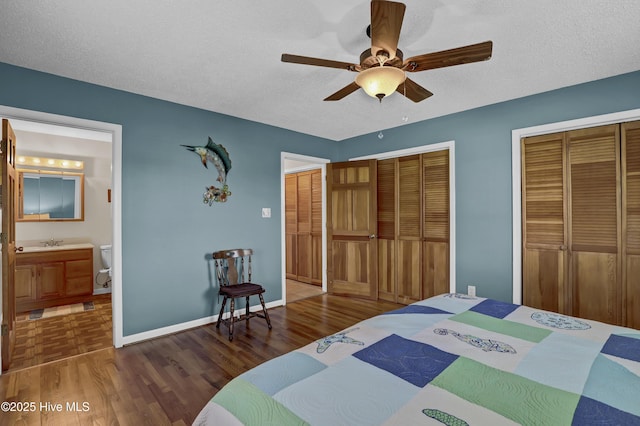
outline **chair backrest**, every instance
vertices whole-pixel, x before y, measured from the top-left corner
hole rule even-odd
[[[251,258],[253,253],[253,249],[232,249],[228,250],[215,251],[212,256],[214,260],[216,275],[220,287],[242,283],[251,282],[252,269],[251,268]]]

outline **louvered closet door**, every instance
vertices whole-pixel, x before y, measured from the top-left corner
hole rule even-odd
[[[320,169],[285,175],[285,227],[286,249],[286,278],[317,285],[322,285],[322,183],[321,178],[322,174]]]
[[[378,250],[378,298],[394,302],[397,300],[396,287],[396,265],[395,246],[396,224],[396,208],[397,204],[396,193],[397,182],[396,177],[397,164],[398,160],[395,158],[378,161],[377,170],[377,180]]]
[[[286,254],[286,278],[297,280],[297,193],[297,176],[294,174],[287,174],[285,177],[285,236],[286,240],[285,244]]]
[[[322,198],[322,175],[320,170],[315,170],[311,172],[311,224],[310,228],[311,242],[311,273],[310,278],[312,284],[318,285],[322,284]]]
[[[523,304],[529,306],[570,315],[570,294],[567,284],[567,242],[565,188],[565,133],[547,135],[525,138],[521,140],[522,169],[522,212],[523,254]]]
[[[421,155],[416,155],[398,158],[398,209],[397,252],[397,299],[398,303],[408,304],[422,299],[422,244],[421,240],[422,234],[422,215],[421,190],[422,186],[421,171]]]
[[[425,298],[444,293],[448,293],[450,289],[449,278],[449,260],[450,244],[449,231],[450,227],[449,170],[449,150],[422,154],[423,220],[422,228],[423,252],[423,289],[421,297]]]
[[[610,125],[567,132],[569,177],[568,175],[569,197],[570,243],[570,270],[573,287],[572,314],[581,317],[621,325],[622,313],[621,258],[619,251],[621,244],[621,217],[619,185],[620,163],[619,125]]]
[[[297,267],[298,281],[309,283],[311,282],[311,271],[312,267],[311,262],[312,253],[311,244],[311,176],[308,172],[298,173],[297,190],[297,248],[298,252]]]
[[[622,161],[623,169],[622,173],[623,179],[622,191],[623,209],[623,242],[624,264],[623,274],[626,279],[626,325],[633,328],[640,329],[640,121],[622,124]]]

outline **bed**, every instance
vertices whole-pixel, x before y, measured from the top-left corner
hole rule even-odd
[[[194,425],[278,425],[301,424],[324,425],[470,425],[483,424],[588,425],[595,424],[640,425],[640,331],[572,317],[494,300],[457,294],[443,294],[372,318],[262,364],[233,379],[208,402],[194,421]]]

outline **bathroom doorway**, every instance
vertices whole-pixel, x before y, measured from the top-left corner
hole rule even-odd
[[[121,296],[121,275],[120,271],[121,247],[120,173],[121,167],[121,126],[0,106],[0,117],[8,118],[16,131],[18,157],[66,159],[82,161],[85,166],[85,220],[73,222],[17,222],[16,236],[19,242],[36,245],[46,240],[62,241],[61,245],[90,243],[93,247],[93,299],[94,309],[89,312],[76,313],[43,320],[30,320],[29,334],[35,321],[48,322],[52,332],[59,332],[62,327],[77,326],[78,330],[69,333],[86,337],[91,329],[96,338],[86,339],[77,344],[80,354],[105,347],[122,346]],[[112,245],[112,265],[111,274],[99,271],[106,269],[101,260],[100,246]],[[19,366],[19,356],[14,358],[10,371]],[[42,343],[35,339],[30,339],[29,345]],[[17,318],[24,317],[25,313],[20,313]],[[36,352],[41,349],[29,349]],[[69,356],[75,353],[67,351]]]

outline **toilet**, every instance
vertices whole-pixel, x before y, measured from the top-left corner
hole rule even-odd
[[[100,248],[101,254],[101,258],[103,269],[100,270],[98,275],[108,274],[104,283],[100,283],[104,287],[108,287],[111,280],[111,253],[112,245],[101,245]]]

